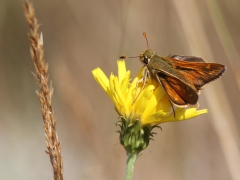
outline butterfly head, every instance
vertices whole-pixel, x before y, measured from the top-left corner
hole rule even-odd
[[[155,54],[156,53],[149,49],[146,50],[140,53],[140,60],[144,65],[148,65],[150,61]]]

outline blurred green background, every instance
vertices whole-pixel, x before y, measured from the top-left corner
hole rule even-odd
[[[240,179],[239,131],[240,103],[240,0],[161,0],[157,1],[149,0],[116,1],[106,0],[92,1],[62,0],[42,1],[32,0],[44,39],[45,58],[49,65],[50,78],[54,86],[53,105],[54,111],[57,118],[57,130],[62,146],[65,179],[75,180],[120,180],[124,179],[126,155],[124,150],[119,143],[115,123],[119,118],[114,110],[112,102],[93,78],[91,72],[94,68],[99,67],[108,75],[112,72],[117,73],[117,65],[116,61],[120,55],[136,56],[147,47],[146,42],[142,35],[143,30],[147,33],[150,48],[160,55],[193,55],[201,57],[210,62],[224,63],[228,69],[225,75],[217,81],[210,84],[202,91],[199,101],[202,109],[208,108],[208,114],[188,121],[162,124],[163,131],[155,130],[158,134],[136,162],[133,180],[213,180]],[[23,13],[23,4],[21,0],[1,0],[0,11],[0,160],[0,179],[18,180],[33,179],[52,179],[52,169],[48,155],[45,154],[46,146],[40,107],[35,92],[38,86],[31,73],[35,71],[29,51],[28,33],[29,29]],[[132,78],[142,66],[138,59],[127,59],[127,68],[132,71]]]

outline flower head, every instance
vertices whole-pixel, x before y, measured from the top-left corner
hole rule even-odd
[[[195,108],[175,108],[175,116],[172,110],[170,101],[161,86],[153,81],[148,83],[144,88],[139,81],[141,78],[142,72],[142,68],[136,77],[130,82],[130,76],[131,72],[126,70],[125,61],[120,59],[118,62],[118,76],[114,76],[112,72],[108,80],[106,76],[103,71],[99,68],[94,69],[92,73],[95,79],[109,96],[113,102],[116,110],[120,116],[121,119],[118,124],[121,128],[120,133],[120,141],[127,151],[140,151],[145,148],[146,148],[152,135],[151,130],[159,124],[166,122],[173,122],[180,121],[188,119],[207,113],[207,109],[199,110]]]

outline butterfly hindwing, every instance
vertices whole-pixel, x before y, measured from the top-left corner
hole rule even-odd
[[[194,105],[197,104],[198,98],[198,94],[189,86],[175,77],[169,76],[163,73],[158,73],[157,72],[156,77],[159,82],[163,87],[165,91],[169,98],[175,105],[183,107],[190,105]]]

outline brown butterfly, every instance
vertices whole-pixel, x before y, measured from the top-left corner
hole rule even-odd
[[[158,55],[154,52],[148,48],[148,49],[140,53],[140,60],[145,66],[143,72],[143,76],[142,80],[145,85],[147,80],[152,78],[156,80],[161,84],[167,95],[173,104],[180,107],[198,106],[198,97],[200,92],[204,87],[207,84],[218,78],[226,71],[226,67],[224,65],[216,63],[208,63],[199,57],[191,56],[182,56],[176,55],[163,57]],[[146,39],[148,45],[145,31],[143,34]],[[119,58],[126,58],[124,55]]]

